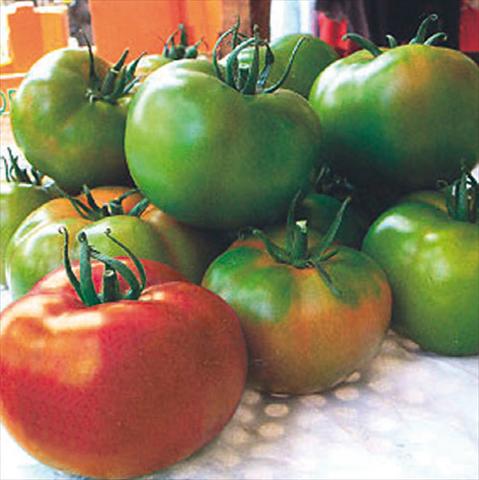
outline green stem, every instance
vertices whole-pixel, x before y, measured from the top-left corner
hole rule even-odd
[[[457,221],[472,223],[477,223],[477,210],[478,208],[477,199],[479,195],[479,188],[478,183],[468,170],[463,165],[461,177],[448,187],[446,189],[446,204],[450,217]]]
[[[292,243],[290,255],[291,259],[293,265],[307,265],[308,247],[308,234],[307,223],[304,219],[296,222],[294,227]]]
[[[102,303],[114,302],[120,299],[121,297],[118,278],[117,274],[114,270],[107,267],[104,272],[103,277],[103,291],[101,297]]]
[[[408,44],[423,44],[426,38],[427,31],[431,23],[435,22],[439,19],[437,14],[431,14],[423,20],[418,28],[416,35]]]
[[[76,198],[71,196],[56,184],[54,183],[48,188],[54,193],[52,194],[57,195],[69,201],[72,206],[82,219],[83,218],[87,220],[96,220],[98,219],[94,211],[93,213],[90,208],[81,201]]]
[[[177,34],[179,30],[177,28],[173,33],[172,32],[166,40],[166,41],[164,45],[164,49],[162,54],[167,58],[171,58],[171,54],[170,45],[172,50],[175,48],[175,41],[174,39]]]
[[[255,24],[253,29],[254,33],[254,48],[253,59],[251,64],[249,68],[248,75],[245,83],[243,87],[240,91],[244,94],[250,95],[254,95],[256,92],[257,83],[259,78],[259,47],[261,40],[259,34],[259,27]]]
[[[84,184],[82,191],[86,198],[86,203],[76,198],[71,196],[56,185],[52,185],[51,189],[62,197],[68,200],[80,216],[85,219],[92,221],[97,221],[103,218],[119,215],[126,215],[122,203],[125,199],[134,194],[138,193],[138,189],[132,189],[122,194],[118,197],[101,206],[99,206],[88,187]],[[139,217],[147,207],[150,202],[146,199],[142,199],[132,208],[128,215]]]
[[[125,50],[116,64],[111,67],[108,71],[102,83],[100,90],[100,95],[105,96],[110,95],[113,91],[115,87],[115,83],[118,76],[122,73],[122,69],[124,65],[129,52],[126,48]]]
[[[265,233],[258,229],[253,229],[251,233],[256,237],[262,241],[267,251],[272,258],[279,263],[283,263],[290,264],[290,254],[284,249],[275,243],[265,235]]]
[[[239,27],[238,21],[233,27],[220,36],[214,47],[213,54],[213,64],[218,79],[241,93],[248,95],[253,95],[259,93],[272,93],[282,86],[289,74],[298,51],[303,42],[307,40],[307,37],[302,37],[298,42],[294,48],[287,66],[280,79],[273,85],[264,89],[269,74],[274,61],[274,56],[272,51],[266,41],[260,38],[258,26],[254,25],[254,37],[245,39],[238,45],[235,44],[242,35],[238,33]],[[225,38],[231,34],[233,37],[233,45],[236,45],[228,56],[225,68],[226,72],[224,76],[218,64],[218,51]],[[252,62],[244,70],[238,67],[238,58],[241,51],[250,47],[254,47]],[[260,68],[259,51],[260,47],[266,47],[265,64],[260,73]]]
[[[218,51],[220,47],[223,42],[228,36],[233,35],[239,30],[239,17],[235,24],[221,35],[219,37],[214,46],[212,54],[212,61],[215,72],[217,77],[220,81],[225,82],[225,79],[218,62]]]
[[[285,248],[287,252],[292,251],[293,247],[294,238],[296,225],[296,219],[299,206],[301,205],[305,197],[303,190],[299,190],[293,198],[290,204],[287,217],[286,226],[286,233]]]
[[[186,49],[188,45],[188,40],[184,24],[182,22],[180,25],[179,23],[180,39],[180,45]]]
[[[64,267],[68,278],[80,299],[86,306],[90,306],[121,300],[134,300],[138,299],[146,285],[146,273],[141,262],[131,251],[128,247],[112,236],[109,228],[105,233],[108,238],[123,250],[132,261],[138,273],[139,279],[128,266],[119,260],[103,254],[92,247],[88,242],[87,234],[83,231],[78,234],[77,239],[80,244],[80,279],[77,278],[73,271],[69,255],[69,235],[67,229],[63,227],[58,230],[64,237],[63,255],[64,259]],[[102,281],[102,291],[99,295],[95,289],[92,273],[92,258],[104,264],[105,268]],[[126,294],[122,295],[119,285],[118,275],[122,276],[130,288]]]
[[[86,34],[81,29],[80,32],[87,46],[89,57],[89,86],[92,91],[98,90],[99,82],[99,78],[96,72],[95,61],[92,46]]]
[[[312,259],[315,264],[320,262],[324,260],[326,252],[331,246],[341,225],[343,219],[344,213],[347,207],[351,200],[351,197],[347,197],[342,204],[337,213],[332,223],[328,229],[326,233],[319,244],[312,253]]]
[[[111,234],[111,229],[106,229],[105,233],[108,238],[122,249],[133,262],[137,270],[140,277],[140,293],[145,288],[146,284],[146,273],[142,264],[132,251],[124,244],[115,238]]]
[[[354,33],[348,33],[342,37],[343,41],[347,40],[351,40],[364,49],[368,51],[375,57],[379,56],[382,52],[376,44],[370,40],[358,34]]]
[[[90,44],[89,48],[90,62],[90,86],[86,93],[90,102],[103,101],[115,106],[120,98],[128,94],[137,82],[134,74],[139,61],[144,55],[143,53],[127,66],[125,64],[128,53],[128,49],[125,50],[115,65],[111,67],[102,82],[98,77],[94,71],[94,57]]]
[[[200,40],[199,40],[193,45],[186,48],[184,56],[185,59],[196,59],[198,55],[198,49],[200,45],[205,41],[202,37]]]
[[[92,306],[101,303],[101,301],[95,290],[92,276],[91,259],[92,249],[88,243],[87,236],[85,232],[80,232],[77,238],[80,245],[80,283],[81,297],[87,306]]]
[[[350,196],[343,202],[327,232],[318,246],[310,251],[308,248],[308,235],[307,224],[305,220],[297,221],[293,224],[296,207],[297,202],[302,201],[301,191],[295,197],[290,208],[288,215],[288,221],[286,235],[286,249],[282,248],[267,237],[261,230],[253,229],[251,233],[262,241],[268,253],[273,259],[279,263],[287,264],[299,269],[308,268],[315,268],[318,273],[328,286],[334,295],[340,295],[339,290],[335,286],[330,276],[323,265],[339,252],[339,248],[331,249],[332,244],[343,219],[344,213],[351,199]]]
[[[88,205],[93,212],[97,213],[101,212],[101,207],[98,206],[92,195],[91,191],[87,185],[83,185],[82,190],[82,191],[86,198]]]
[[[127,68],[123,68],[119,73],[115,79],[112,89],[109,93],[104,96],[104,99],[110,103],[114,102],[114,98],[115,99],[124,92],[127,81]]]
[[[301,37],[296,44],[293,50],[286,68],[279,80],[274,84],[264,90],[264,93],[272,93],[278,89],[283,85],[287,78],[290,72],[293,65],[294,60],[302,44],[306,41],[308,41],[308,37]]]
[[[320,262],[316,262],[318,263],[314,263],[314,268],[315,266],[316,270],[320,276],[334,295],[337,297],[341,295],[339,291],[334,284],[334,283],[331,277],[324,267]]]
[[[129,216],[140,217],[145,210],[149,206],[150,202],[147,198],[144,198],[138,202],[130,211],[128,214]]]
[[[119,273],[125,280],[129,284],[130,288],[126,294],[126,295],[121,298],[131,300],[137,299],[140,296],[142,289],[138,280],[132,271],[124,264],[121,261],[100,253],[92,249],[91,252],[91,257],[99,261],[105,265],[108,269],[113,270]]]
[[[449,39],[448,38],[447,34],[443,32],[437,32],[429,37],[428,39],[424,41],[424,45],[433,46],[440,42],[445,42]]]
[[[389,48],[396,48],[398,45],[397,39],[392,35],[387,34],[386,36],[386,40],[387,38]]]
[[[39,186],[42,184],[43,175],[38,171],[32,167],[28,168],[21,168],[19,164],[19,157],[15,155],[10,147],[7,147],[9,157],[8,159],[4,156],[1,157],[5,167],[5,180],[10,183],[11,182]]]
[[[80,282],[74,273],[71,264],[69,253],[69,235],[68,230],[64,227],[60,227],[58,231],[62,234],[64,238],[63,255],[63,263],[65,271],[70,282],[82,302],[82,303],[86,304],[86,301],[83,295]]]
[[[236,47],[230,54],[227,61],[226,66],[226,74],[225,83],[236,90],[236,78],[238,62],[238,57],[241,51],[249,47],[257,41],[254,37],[246,40]]]
[[[265,64],[259,75],[257,86],[258,91],[263,91],[268,78],[275,60],[274,54],[269,44],[265,43],[266,52],[265,55]]]

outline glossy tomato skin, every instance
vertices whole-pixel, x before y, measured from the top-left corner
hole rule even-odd
[[[300,39],[305,38],[304,42],[300,47],[295,58],[291,69],[282,87],[283,88],[294,91],[304,97],[307,98],[314,82],[319,74],[330,64],[337,60],[339,56],[335,50],[329,45],[320,39],[309,34],[290,34],[279,37],[270,43],[275,58],[267,84],[268,87],[280,80],[287,67],[294,49]],[[252,60],[253,50],[248,48],[242,52],[239,57],[240,63],[250,64]],[[262,66],[264,63],[264,50],[262,48],[260,60]]]
[[[142,57],[135,71],[140,81],[140,82],[147,79],[149,75],[160,68],[165,66],[172,62],[181,62],[182,68],[191,68],[192,70],[205,71],[212,74],[214,73],[212,64],[204,55],[193,59],[189,59],[173,60],[161,54],[150,54]]]
[[[137,66],[136,71],[137,76],[142,80],[154,71],[159,68],[171,62],[173,60],[161,54],[149,54],[143,56],[140,60]]]
[[[130,181],[126,166],[123,145],[128,99],[120,99],[116,105],[102,100],[90,101],[87,97],[89,86],[89,57],[87,49],[73,48],[65,48],[48,53],[33,66],[21,84],[15,96],[11,113],[12,129],[17,143],[30,163],[39,170],[54,179],[63,189],[76,193],[84,183],[91,187],[112,184],[126,184]],[[96,56],[95,67],[98,75],[102,80],[111,66]]]
[[[211,75],[194,70],[192,61],[171,63],[152,74],[140,88],[130,105],[125,141],[125,146],[130,173],[143,193],[159,208],[182,222],[200,227],[228,230],[244,226],[272,223],[284,215],[294,194],[308,182],[308,176],[317,162],[320,135],[318,119],[305,100],[292,91],[280,90],[272,94],[243,95]]]
[[[62,198],[52,200],[33,212],[24,220],[15,233],[7,249],[5,262],[7,283],[14,299],[26,294],[40,279],[63,263],[63,238],[58,232],[59,228],[66,227],[72,239],[83,230],[94,246],[110,256],[117,256],[125,253],[105,236],[105,230],[110,229],[114,237],[127,246],[139,257],[164,262],[179,270],[186,275],[189,280],[199,282],[209,263],[228,246],[223,237],[197,230],[181,224],[154,208],[148,208],[140,217],[125,215],[116,215],[93,221],[81,217],[68,200]],[[99,205],[112,200],[129,190],[125,187],[99,187],[92,190],[92,194]],[[135,193],[124,201],[126,214],[141,197]],[[78,242],[70,242],[70,253],[75,259],[78,255]]]
[[[228,236],[219,232],[196,228],[182,223],[151,205],[141,217],[142,220],[152,226],[162,243],[162,248],[168,255],[168,262],[176,269],[181,272],[191,281],[199,284],[209,264],[232,243]]]
[[[41,279],[48,273],[62,264],[63,254],[63,237],[59,233],[59,228],[66,227],[73,239],[82,228],[88,225],[90,221],[81,217],[68,200],[64,198],[57,198],[45,203],[28,215],[17,228],[8,245],[5,255],[5,269],[7,284],[14,299],[26,293]],[[101,204],[111,200],[128,191],[127,187],[101,187],[92,190],[93,197]],[[141,197],[137,195],[126,199],[126,212],[130,208],[134,200],[138,201]],[[71,242],[71,248],[70,252],[75,257],[78,253],[77,242]]]
[[[42,186],[10,182],[0,182],[0,284],[5,284],[5,270],[4,263],[7,244],[17,228],[28,214],[46,202],[52,199],[52,195],[47,192]]]
[[[479,224],[453,220],[448,216],[444,196],[436,192],[420,192],[412,195],[385,212],[373,223],[364,240],[363,250],[378,261],[388,275],[394,298],[392,320],[392,327],[400,333],[416,341],[423,349],[446,355],[471,355],[479,353]]]
[[[469,167],[473,167],[479,158],[479,67],[469,58],[453,49],[422,45],[404,45],[385,51],[376,57],[363,49],[330,65],[319,75],[310,92],[309,101],[321,120],[323,139],[321,155],[333,168],[356,184],[368,187],[385,184],[399,190],[409,192],[423,188],[434,187],[437,180],[453,180],[459,175],[462,160]]]
[[[253,383],[259,389],[272,393],[306,394],[328,389],[345,379],[349,374],[365,365],[377,352],[389,325],[391,306],[390,288],[384,274],[374,261],[365,255],[347,247],[339,247],[339,253],[323,264],[340,294],[336,296],[313,268],[299,269],[273,261],[260,243],[254,240],[236,243],[213,263],[205,274],[203,285],[219,295],[233,307],[240,318],[250,356],[249,372]]]
[[[190,455],[218,434],[233,414],[243,391],[246,373],[246,350],[238,320],[233,310],[214,294],[192,284],[170,280],[176,275],[169,270],[159,275],[165,283],[147,288],[138,301],[122,301],[85,308],[74,295],[51,285],[37,285],[34,292],[8,307],[2,314],[0,373],[2,377],[0,389],[2,421],[20,445],[33,456],[50,466],[83,476],[114,479],[140,476],[170,465]]]

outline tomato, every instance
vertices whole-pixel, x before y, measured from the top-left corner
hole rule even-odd
[[[168,255],[165,261],[183,274],[191,281],[195,283],[200,283],[205,271],[211,262],[215,258],[227,248],[231,242],[227,235],[223,235],[213,232],[189,226],[178,221],[151,205],[140,218],[153,227],[160,240],[160,248]]]
[[[296,191],[308,182],[308,176],[317,162],[320,137],[320,128],[318,118],[304,99],[293,92],[279,89],[272,93],[260,93],[257,87],[258,73],[253,67],[248,81],[240,74],[235,78],[235,68],[231,64],[227,69],[223,80],[186,66],[197,62],[173,62],[153,73],[139,89],[130,106],[125,137],[125,147],[129,169],[135,182],[144,194],[159,208],[182,222],[201,227],[227,230],[249,225],[272,223],[282,217]],[[236,48],[236,54],[243,48],[262,42],[257,35]],[[217,73],[223,79],[222,70],[218,67]]]
[[[18,159],[9,148],[9,160],[3,157],[6,166],[5,175],[5,181],[0,181],[0,284],[5,284],[5,277],[4,258],[7,245],[11,237],[24,218],[32,211],[47,201],[52,199],[53,195],[42,184],[42,177],[40,173],[33,169],[29,171],[25,168],[21,168],[18,164]]]
[[[388,275],[394,296],[392,323],[394,329],[417,342],[423,349],[446,355],[470,355],[479,353],[479,225],[477,221],[477,185],[473,178],[464,174],[459,185],[455,186],[452,192],[422,192],[413,194],[382,214],[371,227],[364,240],[363,250],[378,261]]]
[[[110,298],[104,303],[91,304],[103,283],[121,271],[114,259],[102,257],[110,273],[101,275],[103,263],[92,264],[93,276],[80,275],[83,287],[78,290],[89,293],[79,297],[70,284],[64,269],[54,272],[39,283],[33,292],[7,307],[1,314],[0,411],[3,423],[22,448],[39,460],[53,467],[82,476],[117,479],[143,475],[170,465],[192,454],[218,434],[233,414],[243,391],[246,373],[246,351],[238,319],[233,310],[217,296],[203,288],[180,280],[181,276],[164,264],[144,260],[149,287],[133,296],[127,293],[127,287],[134,288],[132,279],[122,287],[110,285],[117,298]],[[134,277],[132,261],[125,263]],[[97,300],[102,301],[106,288]]]
[[[123,146],[125,125],[129,97],[125,96],[133,86],[134,65],[127,68],[122,66],[126,55],[113,67],[87,50],[79,48],[63,48],[49,53],[36,62],[20,85],[13,102],[11,116],[12,128],[17,144],[33,166],[52,178],[63,188],[75,193],[85,184],[92,186],[115,184],[127,184],[131,182],[126,166]]]
[[[388,49],[380,49],[370,42],[359,40],[367,48],[338,61],[329,66],[319,75],[310,92],[309,101],[321,120],[322,132],[322,158],[341,174],[347,176],[351,182],[368,188],[386,185],[390,188],[408,192],[424,188],[433,188],[438,179],[453,180],[459,174],[462,160],[469,167],[474,166],[479,157],[479,68],[471,59],[458,51],[431,45],[444,34],[436,34],[422,44],[428,23],[437,17],[431,16],[421,27],[413,43]]]
[[[30,214],[22,223],[12,238],[6,253],[6,271],[7,283],[14,299],[24,295],[42,278],[62,263],[61,246],[62,240],[58,233],[58,228],[67,227],[73,236],[82,231],[87,232],[91,241],[96,247],[104,249],[109,255],[115,256],[121,254],[119,248],[105,240],[104,233],[109,228],[118,239],[130,247],[136,255],[140,257],[164,262],[178,269],[190,279],[199,282],[210,261],[226,247],[223,238],[180,224],[156,209],[150,208],[136,212],[131,208],[141,197],[137,194],[125,199],[123,208],[116,212],[112,201],[129,190],[125,187],[99,187],[91,191],[91,198],[106,211],[91,210],[86,218],[82,217],[66,197],[52,200]],[[78,244],[73,244],[71,253],[76,257]]]
[[[389,325],[391,306],[391,293],[385,274],[372,259],[363,253],[344,246],[330,246],[338,226],[338,216],[319,245],[309,248],[305,223],[297,221],[283,244],[272,243],[259,231],[255,232],[259,239],[239,241],[212,263],[204,276],[203,285],[217,294],[230,304],[239,316],[250,356],[250,379],[257,388],[271,393],[304,394],[325,390],[344,380],[349,374],[365,365],[377,352]]]
[[[137,74],[142,81],[150,74],[154,71],[163,66],[171,62],[172,60],[165,56],[161,54],[149,54],[143,56],[139,62],[137,69]]]
[[[304,37],[306,40],[301,46],[292,65],[291,70],[283,84],[282,88],[288,89],[296,92],[306,98],[308,97],[311,87],[319,74],[329,65],[339,58],[337,52],[329,45],[323,41],[309,34],[289,34],[280,37],[271,42],[271,48],[274,55],[274,62],[272,66],[270,75],[267,85],[271,85],[280,80],[284,70],[287,66],[295,47],[300,39]],[[246,66],[251,63],[253,55],[253,49],[249,49],[240,56],[240,66]],[[261,62],[264,66],[265,51],[266,50],[262,49]]]

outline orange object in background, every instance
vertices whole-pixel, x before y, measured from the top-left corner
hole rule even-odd
[[[4,15],[8,29],[9,62],[1,66],[1,73],[25,72],[42,56],[49,51],[66,46],[69,38],[68,28],[67,7],[63,5],[41,6],[35,7],[32,1],[22,1],[6,6]]]
[[[183,21],[187,29],[191,44],[203,38],[206,46],[202,48],[210,52],[213,48],[215,43],[222,29],[223,21],[223,6],[224,0],[209,0],[205,2],[194,0],[183,0]]]
[[[177,29],[179,23],[184,23],[191,43],[203,38],[208,48],[202,47],[203,51],[211,50],[222,28],[223,16],[223,0],[171,0],[165,1],[143,0],[90,0],[89,4],[92,18],[93,39],[96,46],[98,55],[112,62],[118,59],[125,48],[129,48],[131,58],[138,56],[143,52],[152,53],[161,53],[165,41],[171,33]]]
[[[68,13],[66,5],[52,5],[35,7],[32,1],[21,1],[2,7],[2,28],[6,28],[2,33],[2,62],[0,66],[0,116],[9,112],[13,95],[25,74],[38,59],[48,52],[68,45],[69,32],[68,25]]]
[[[93,40],[96,46],[96,51],[99,56],[112,62],[117,61],[125,48],[129,48],[131,58],[136,57],[145,51],[149,53],[161,53],[163,49],[163,44],[166,39],[179,25],[181,12],[179,0],[158,1],[144,0],[90,0],[89,4],[92,20]]]

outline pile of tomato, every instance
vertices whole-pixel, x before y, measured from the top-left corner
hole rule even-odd
[[[73,473],[101,478],[122,478],[149,473],[187,457],[217,435],[234,414],[247,379],[259,390],[272,393],[302,394],[328,390],[365,365],[375,356],[389,327],[417,342],[424,350],[446,355],[479,354],[479,262],[478,183],[470,172],[479,158],[479,67],[461,52],[436,45],[446,37],[442,32],[427,37],[428,26],[438,18],[427,17],[409,44],[398,46],[390,35],[388,47],[378,47],[365,38],[349,34],[363,49],[341,60],[330,46],[312,36],[290,35],[268,44],[255,27],[251,37],[242,34],[238,23],[220,37],[210,57],[198,56],[199,43],[189,46],[182,27],[168,39],[162,54],[144,56],[127,63],[127,50],[114,66],[95,55],[91,49],[67,48],[48,53],[33,66],[16,93],[11,116],[14,137],[30,168],[10,149],[1,188],[0,281],[8,287],[15,301],[1,313],[0,411],[3,422],[24,449],[45,463]],[[227,46],[231,53],[219,58]]]

